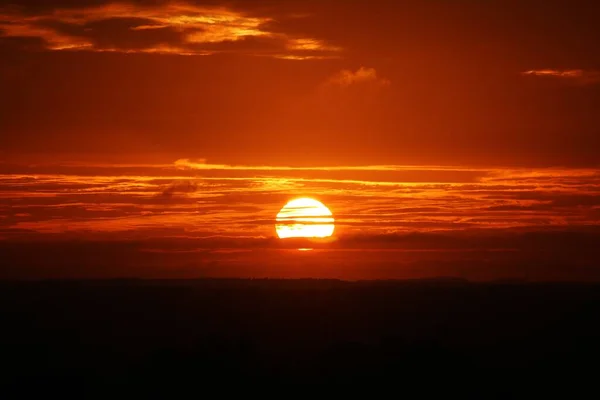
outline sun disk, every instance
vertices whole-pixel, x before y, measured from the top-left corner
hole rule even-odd
[[[323,203],[311,198],[298,198],[288,202],[280,211],[277,215],[276,220],[276,231],[279,238],[321,238],[330,237],[334,231],[334,219],[332,213]]]

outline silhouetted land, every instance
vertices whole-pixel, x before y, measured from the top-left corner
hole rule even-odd
[[[574,379],[576,383],[594,379],[600,354],[600,286],[590,284],[468,283],[457,279],[410,281],[346,282],[323,280],[210,280],[164,281],[151,280],[0,282],[0,351],[3,369],[0,381],[3,393],[73,395],[78,398],[111,396],[126,393],[139,397],[150,395],[183,397],[218,385],[222,393],[255,386],[276,387],[280,384],[334,384],[342,391],[354,385],[372,384],[374,388],[392,385],[400,396],[415,388],[421,392],[501,394],[519,392],[523,383],[537,392],[552,389],[556,383]]]

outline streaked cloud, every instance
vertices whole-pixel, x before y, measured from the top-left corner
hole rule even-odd
[[[77,235],[93,237],[109,235],[123,239],[178,235],[189,237],[205,237],[219,235],[235,238],[256,237],[270,238],[274,236],[275,217],[283,205],[293,197],[314,197],[330,208],[336,220],[336,236],[372,235],[514,229],[540,229],[600,226],[600,171],[596,169],[475,169],[469,172],[467,167],[446,168],[436,167],[427,172],[424,167],[416,174],[405,166],[333,167],[347,170],[284,169],[273,170],[268,167],[220,166],[216,169],[198,169],[180,170],[180,175],[165,175],[163,165],[142,175],[123,175],[121,165],[112,169],[104,168],[104,175],[78,175],[76,166],[68,173],[0,174],[0,229],[4,238],[38,235]]]
[[[76,8],[54,8],[32,14],[15,7],[0,9],[0,38],[36,38],[43,41],[43,47],[48,50],[81,50],[103,52],[148,53],[191,55],[207,55],[219,53],[239,53],[289,59],[312,59],[337,57],[342,49],[318,38],[297,36],[270,30],[269,23],[273,22],[273,18],[264,16],[250,16],[240,11],[221,6],[205,6],[182,2],[169,2],[152,5],[120,2],[111,2],[102,5]]]
[[[568,70],[550,69],[540,69],[538,70],[531,70],[522,72],[522,75],[537,77],[547,77],[568,80],[581,84],[593,84],[600,83],[600,71],[594,70],[572,69]]]

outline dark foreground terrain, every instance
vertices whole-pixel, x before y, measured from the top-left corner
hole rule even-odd
[[[410,391],[494,395],[514,394],[526,388],[536,394],[564,385],[570,391],[596,385],[600,350],[600,286],[583,284],[470,283],[454,280],[391,282],[349,282],[314,280],[225,280],[147,281],[126,280],[122,281],[93,281],[0,283],[0,323],[1,393],[20,396],[58,394],[80,398],[103,398],[125,394],[138,398],[153,395],[164,398],[208,395],[207,389],[217,388],[221,394],[244,392],[254,387],[275,388],[282,384],[297,386],[327,384],[340,392],[356,386],[371,385],[369,391],[391,386],[401,396]]]

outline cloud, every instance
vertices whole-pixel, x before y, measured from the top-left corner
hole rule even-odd
[[[317,38],[298,36],[270,30],[269,24],[274,18],[267,16],[251,16],[241,11],[214,4],[202,6],[183,2],[161,2],[150,5],[146,4],[110,2],[93,6],[74,8],[48,8],[0,7],[0,38],[32,38],[43,41],[45,50],[80,50],[104,52],[148,53],[190,55],[207,55],[219,53],[239,53],[289,59],[312,59],[337,57],[342,49]]]
[[[538,70],[530,70],[522,72],[522,75],[534,77],[546,77],[567,80],[584,85],[595,84],[600,83],[600,71],[594,70],[572,69],[568,70],[548,69],[540,69]]]
[[[342,236],[335,242],[317,243],[300,240],[281,241],[272,237],[214,235],[201,238],[187,236],[184,231],[175,236],[173,231],[162,232],[153,237],[125,239],[114,234],[86,240],[79,235],[70,237],[38,236],[33,239],[0,241],[0,257],[4,262],[0,271],[0,279],[129,277],[162,278],[211,276],[216,277],[321,277],[349,279],[378,279],[444,276],[458,276],[470,279],[522,278],[547,280],[560,278],[586,281],[599,279],[597,245],[600,233],[597,228],[589,229],[566,228],[558,230],[503,231],[485,230],[474,232],[383,234],[370,233]],[[300,247],[314,248],[313,252],[298,253]]]
[[[411,170],[419,170],[424,169],[428,170],[449,171],[472,171],[472,168],[451,167],[437,166],[411,166],[389,165],[346,166],[322,166],[300,167],[285,166],[243,165],[209,164],[206,159],[199,159],[195,160],[185,159],[179,159],[174,162],[174,167],[184,169],[225,170],[246,170],[251,171],[255,170],[264,171],[308,171],[312,170],[317,171],[388,171]]]
[[[4,49],[9,50],[31,50],[35,51],[44,49],[46,44],[44,40],[40,37],[18,36],[11,37],[3,36],[0,30],[0,50]]]
[[[592,169],[474,169],[470,171],[465,167],[431,167],[431,171],[403,166],[298,167],[275,167],[215,165],[181,159],[170,171],[164,164],[141,171],[124,169],[122,165],[82,172],[79,165],[50,172],[40,168],[0,173],[0,228],[2,237],[24,238],[32,234],[83,237],[143,238],[173,234],[200,237],[218,235],[272,237],[275,215],[291,197],[310,196],[323,201],[332,211],[336,220],[336,236],[369,235],[471,231],[537,228],[535,229],[600,227],[600,171]]]
[[[361,67],[354,71],[345,69],[336,73],[320,85],[318,92],[317,108],[314,112],[322,118],[337,121],[344,121],[337,129],[348,129],[348,125],[353,127],[364,126],[364,129],[374,129],[375,121],[382,121],[381,112],[385,107],[387,90],[391,84],[390,80],[380,77],[374,68]]]
[[[198,189],[198,185],[195,181],[186,180],[184,181],[175,181],[164,188],[160,194],[160,196],[166,198],[170,198],[179,193],[195,193]]]
[[[369,68],[361,67],[354,72],[350,70],[342,70],[329,79],[327,83],[334,86],[346,87],[358,85],[366,85],[380,87],[390,86],[391,82],[386,79],[378,77],[377,72],[374,68]]]

